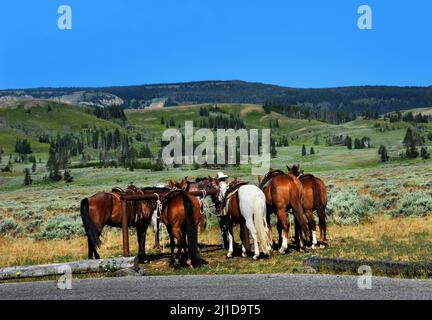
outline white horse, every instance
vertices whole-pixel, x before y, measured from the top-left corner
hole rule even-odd
[[[269,235],[269,230],[266,221],[266,199],[262,190],[254,185],[243,185],[233,194],[228,196],[226,207],[228,213],[227,220],[227,224],[229,244],[229,249],[227,255],[230,258],[233,254],[233,244],[234,240],[233,235],[233,222],[243,223],[241,217],[243,217],[247,228],[252,236],[254,244],[254,260],[259,259],[260,251],[268,256],[271,251],[271,245]],[[246,250],[244,241],[248,241],[248,239],[242,239],[242,248],[243,256],[246,257]]]

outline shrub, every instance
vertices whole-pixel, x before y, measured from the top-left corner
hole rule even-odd
[[[342,191],[334,194],[329,199],[327,208],[330,215],[330,221],[339,224],[357,224],[366,219],[370,216],[372,209],[376,206],[372,198],[368,196],[359,196],[354,192],[346,191]]]
[[[11,235],[15,235],[19,233],[20,233],[21,229],[14,219],[5,219],[2,221],[0,221],[0,235],[7,235],[7,234]]]
[[[411,193],[407,193],[397,204],[396,208],[389,213],[393,216],[424,216],[432,213],[432,192],[418,191]]]
[[[84,234],[84,229],[82,225],[81,217],[59,216],[55,216],[49,218],[43,226],[42,231],[34,235],[36,239],[46,239],[50,240],[55,239],[67,239]]]

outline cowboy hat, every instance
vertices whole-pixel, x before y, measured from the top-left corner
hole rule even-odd
[[[228,178],[229,177],[222,172],[218,172],[217,174],[217,178],[220,179],[224,178]]]

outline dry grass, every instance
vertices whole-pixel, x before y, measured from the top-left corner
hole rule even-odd
[[[306,256],[315,255],[363,259],[381,259],[413,261],[427,260],[432,253],[432,217],[418,218],[392,218],[384,216],[376,216],[372,221],[358,225],[340,226],[333,225],[329,227],[329,246],[328,250],[322,250],[305,253],[292,252],[286,255],[275,254],[268,259],[263,259],[256,262],[249,258],[236,257],[229,260],[225,258],[225,252],[213,246],[206,246],[202,247],[203,257],[210,263],[201,269],[189,269],[173,270],[168,267],[167,259],[169,248],[165,248],[165,253],[144,267],[149,275],[162,274],[183,274],[202,273],[206,274],[229,273],[255,273],[296,272],[301,269],[302,261]],[[0,238],[0,266],[8,266],[73,261],[86,258],[87,246],[85,237],[81,237],[70,240],[48,241],[37,241],[25,238]],[[120,256],[122,251],[121,234],[118,230],[112,230],[106,229],[103,239],[104,243],[100,249],[101,257]],[[200,243],[206,245],[214,245],[219,243],[219,230],[214,228],[200,234]],[[147,239],[147,250],[150,255],[155,254],[153,247],[153,233],[149,232]],[[130,239],[131,251],[134,255],[137,251],[135,237],[132,233]],[[238,230],[235,234],[238,240]]]

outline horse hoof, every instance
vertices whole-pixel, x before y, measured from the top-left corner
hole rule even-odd
[[[259,255],[254,255],[253,258],[253,260],[258,260],[259,259]]]
[[[233,257],[233,253],[232,252],[228,252],[226,256],[228,258],[232,258]]]
[[[242,257],[245,257],[243,258],[247,257],[247,253],[243,252],[242,255]]]
[[[280,248],[278,252],[281,254],[286,254],[286,249],[282,248]]]

